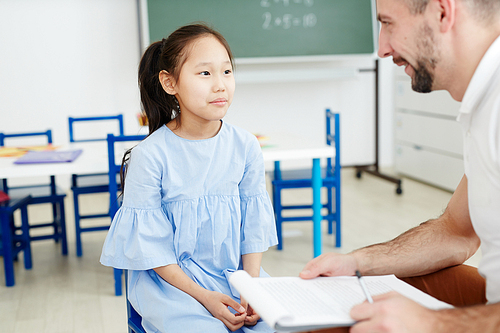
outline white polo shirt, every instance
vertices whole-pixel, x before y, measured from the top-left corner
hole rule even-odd
[[[485,277],[487,282],[486,295],[489,303],[500,302],[500,36],[490,47],[479,64],[465,93],[457,120],[462,124],[464,140],[464,158],[465,172],[468,182],[468,199],[470,215],[474,228],[481,241],[482,258],[479,267],[479,273]]]

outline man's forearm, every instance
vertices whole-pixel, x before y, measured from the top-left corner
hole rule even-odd
[[[445,211],[439,218],[425,222],[388,242],[374,245],[354,251],[350,254],[356,258],[358,269],[365,275],[385,274],[394,274],[400,277],[416,276],[433,272],[443,268],[462,263],[475,253],[480,245],[480,241],[473,228],[469,213],[468,206],[467,178],[464,176],[452,197]]]
[[[426,274],[436,271],[440,269],[462,263],[472,254],[470,247],[466,246],[459,236],[450,235],[446,228],[439,219],[428,221],[414,228],[409,230],[396,238],[388,242],[369,246],[355,251],[351,253],[356,259],[359,269],[363,274],[368,275],[394,274],[400,277],[414,276]]]

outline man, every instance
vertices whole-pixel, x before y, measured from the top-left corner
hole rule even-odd
[[[374,304],[366,302],[352,308],[351,317],[359,322],[351,328],[349,332],[500,332],[500,27],[500,0],[377,0],[377,14],[381,25],[378,56],[391,57],[398,66],[405,66],[405,72],[412,78],[412,89],[423,93],[435,90],[447,90],[455,100],[462,102],[458,121],[463,125],[465,174],[441,217],[428,221],[388,242],[363,248],[348,254],[327,254],[310,261],[301,273],[301,278],[311,278],[321,275],[353,275],[358,268],[365,275],[395,274],[408,281],[439,298],[458,306],[476,304],[471,306],[439,311],[429,310],[398,294],[391,293],[374,297]],[[480,276],[475,269],[461,264],[482,245],[482,258],[479,269]],[[486,293],[484,289],[484,278],[486,282]]]

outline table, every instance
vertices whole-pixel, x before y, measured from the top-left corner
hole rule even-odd
[[[76,160],[70,163],[52,163],[28,164],[18,165],[13,162],[18,158],[4,157],[0,157],[0,178],[17,178],[59,175],[84,174],[107,173],[108,169],[107,148],[106,140],[89,142],[70,143],[60,146],[59,151],[67,150],[82,149],[81,155],[76,158]]]
[[[284,132],[277,132],[270,135],[265,147],[262,149],[264,162],[299,160],[312,160],[313,217],[313,251],[314,257],[319,256],[322,252],[321,229],[321,176],[320,159],[334,156],[334,148],[325,144],[311,142],[299,134]],[[19,178],[37,176],[108,173],[107,146],[106,141],[96,141],[94,142],[85,142],[73,143],[61,146],[60,150],[83,149],[82,153],[75,161],[68,163],[34,164],[17,165],[13,163],[17,158],[0,157],[0,178]],[[116,143],[117,151],[116,161],[120,161],[125,150],[129,147],[131,143]]]

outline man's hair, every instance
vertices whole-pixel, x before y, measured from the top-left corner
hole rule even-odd
[[[474,18],[480,22],[483,22],[488,24],[493,22],[493,20],[497,20],[500,16],[500,0],[457,0],[462,1]],[[430,0],[404,0],[410,11],[413,15],[422,14],[425,10]]]
[[[425,10],[430,0],[404,0],[404,1],[410,10],[411,14],[413,15],[422,14]]]

